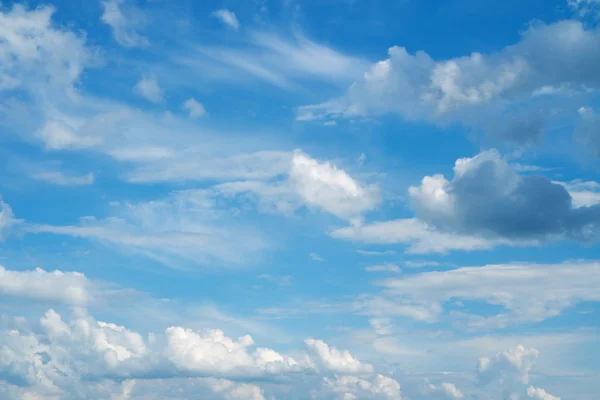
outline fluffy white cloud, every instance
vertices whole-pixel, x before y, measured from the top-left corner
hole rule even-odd
[[[93,173],[89,173],[83,176],[67,175],[60,171],[43,171],[35,173],[31,176],[34,180],[38,180],[57,185],[65,186],[69,186],[90,185],[94,183],[95,178]]]
[[[39,91],[43,91],[45,87],[49,85],[56,88],[70,90],[77,81],[83,68],[91,63],[92,55],[85,45],[83,36],[53,26],[51,19],[55,8],[48,6],[40,7],[30,11],[20,4],[15,4],[8,12],[0,11],[0,91],[26,86]]]
[[[462,233],[467,232],[476,232],[482,235],[503,238],[511,240],[524,239],[534,240],[562,236],[578,240],[587,240],[595,238],[597,226],[600,222],[600,206],[583,207],[573,208],[572,198],[564,187],[551,181],[545,177],[519,174],[494,149],[483,152],[472,158],[457,159],[454,169],[454,176],[451,181],[440,175],[428,176],[423,179],[420,186],[414,186],[409,189],[413,207],[419,218],[443,230]]]
[[[375,207],[380,202],[379,190],[377,186],[363,186],[344,171],[328,162],[321,163],[296,150],[293,157],[290,173],[290,180],[295,189],[306,203],[306,204],[320,208],[341,218],[356,218],[362,213]]]
[[[238,30],[240,26],[239,22],[234,12],[226,9],[219,9],[221,10],[214,11],[211,15],[218,19],[225,25],[229,28],[234,30]]]
[[[83,274],[76,272],[65,272],[59,271],[47,272],[39,268],[32,271],[19,271],[7,270],[0,265],[0,296],[17,297],[49,302],[55,302],[73,305],[86,305],[92,298],[90,291],[92,284]]]
[[[364,364],[355,358],[346,350],[340,350],[334,347],[331,347],[321,340],[309,339],[305,340],[305,342],[310,352],[316,356],[320,365],[326,369],[337,374],[346,374],[369,375],[373,372],[373,367],[369,364]]]
[[[527,390],[527,394],[528,396],[537,400],[560,400],[560,397],[554,396],[548,393],[543,389],[530,386]]]
[[[270,397],[256,384],[267,379],[279,379],[282,384],[297,391],[292,398],[304,398],[313,387],[319,399],[351,393],[355,398],[401,400],[400,383],[383,375],[358,378],[354,375],[371,375],[373,370],[370,365],[362,364],[347,351],[337,350],[320,341],[307,341],[321,350],[311,349],[310,356],[302,352],[293,358],[268,348],[255,347],[251,336],[242,336],[236,340],[228,337],[218,329],[193,330],[177,326],[170,327],[162,334],[149,333],[146,339],[139,333],[113,323],[96,320],[83,309],[75,309],[71,320],[66,320],[54,310],[47,311],[33,330],[20,323],[20,329],[0,329],[0,393],[8,394],[8,398],[23,399],[26,393],[35,393],[43,398],[71,399],[84,394],[85,398],[136,399],[185,398],[188,393],[212,393],[201,398],[229,400],[263,400]],[[324,369],[316,376],[315,362]],[[329,378],[332,374],[345,373],[342,377]],[[319,381],[326,383],[319,388]]]
[[[179,327],[171,327],[166,330],[166,340],[167,344],[166,353],[170,361],[175,365],[178,370],[195,374],[206,374],[251,376],[269,374],[276,374],[288,371],[299,370],[306,368],[291,357],[283,356],[271,349],[259,348],[252,353],[248,352],[248,347],[253,346],[254,342],[250,336],[243,336],[236,341],[226,337],[221,330],[210,330],[201,333]]]
[[[351,86],[342,98],[334,99],[322,104],[300,107],[297,116],[298,120],[304,120],[398,113],[408,120],[424,120],[442,124],[458,121],[470,127],[487,130],[490,134],[514,141],[524,142],[539,139],[550,113],[542,107],[525,107],[535,103],[541,93],[559,95],[566,91],[584,93],[589,89],[597,89],[600,85],[600,57],[600,29],[596,27],[588,29],[580,21],[565,20],[550,24],[534,23],[523,33],[520,41],[497,52],[489,54],[474,53],[466,56],[437,61],[424,51],[411,54],[405,48],[396,46],[389,49],[388,58],[373,65],[363,78]],[[586,65],[584,71],[574,65]],[[522,111],[513,111],[516,103]]]
[[[464,398],[464,395],[454,384],[445,382],[438,385],[431,384],[427,384],[426,389],[427,393],[435,399],[446,399],[451,400],[460,399]]]
[[[287,178],[276,182],[247,181],[226,183],[216,186],[217,190],[225,194],[233,195],[242,193],[255,198],[261,211],[291,214],[297,209],[304,205],[316,208],[345,219],[359,219],[361,214],[376,207],[380,200],[379,189],[376,185],[362,185],[343,170],[328,162],[320,162],[297,150],[293,154],[289,167]]]
[[[524,384],[529,383],[529,374],[539,355],[539,351],[534,348],[527,349],[523,346],[519,345],[513,349],[509,349],[498,353],[491,358],[485,357],[480,358],[478,363],[477,372],[479,381],[483,384],[487,384],[496,381],[500,383],[511,382],[516,382]]]
[[[152,76],[145,76],[140,79],[136,84],[133,89],[134,93],[154,103],[160,103],[163,99],[163,92],[158,83],[156,78]]]
[[[426,307],[434,312],[432,316],[435,320],[443,310],[439,305],[452,300],[465,300],[484,301],[490,304],[501,306],[505,309],[492,316],[462,315],[458,314],[453,317],[466,317],[471,327],[502,327],[512,323],[523,323],[544,320],[560,314],[564,310],[577,304],[589,301],[600,301],[600,296],[596,290],[600,268],[600,264],[591,262],[566,262],[562,264],[546,265],[524,264],[492,265],[480,267],[466,267],[445,271],[436,271],[385,279],[378,283],[385,288],[386,301],[391,303],[388,312],[394,310],[393,305],[404,306]]]
[[[138,47],[150,45],[148,39],[137,31],[147,25],[148,19],[142,10],[131,5],[127,4],[125,0],[107,0],[102,2],[104,10],[100,20],[111,27],[114,38],[120,45],[127,47]]]
[[[201,118],[206,114],[206,110],[203,104],[199,102],[193,98],[189,98],[183,102],[183,107],[189,114],[190,118],[195,119]]]

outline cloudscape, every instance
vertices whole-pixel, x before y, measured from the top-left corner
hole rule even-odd
[[[164,400],[598,400],[600,384],[600,0],[396,0],[89,0],[35,0],[0,2],[0,400]]]

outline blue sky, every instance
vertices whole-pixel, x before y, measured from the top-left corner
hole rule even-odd
[[[0,18],[0,397],[10,399],[344,399],[593,400],[598,392],[600,254],[597,245],[600,222],[600,123],[600,3],[596,0],[483,2],[472,0],[434,1],[290,0],[215,1],[107,0],[86,2],[2,2]]]

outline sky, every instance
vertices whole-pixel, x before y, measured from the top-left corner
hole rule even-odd
[[[415,0],[178,0],[4,1],[0,2],[0,399],[407,400],[596,400],[600,389],[600,175],[600,0],[419,1]]]

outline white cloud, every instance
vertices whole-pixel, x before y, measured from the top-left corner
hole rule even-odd
[[[337,374],[346,374],[369,375],[373,372],[373,367],[369,364],[364,364],[352,356],[348,350],[340,350],[334,347],[331,347],[321,340],[310,339],[306,339],[305,343],[311,353],[315,355],[320,365],[326,369]]]
[[[90,185],[94,183],[95,178],[93,173],[89,173],[85,175],[81,176],[73,176],[66,175],[60,171],[44,171],[38,172],[30,176],[34,179],[57,185],[66,186],[71,186]]]
[[[400,386],[397,381],[379,374],[369,379],[355,375],[372,375],[372,366],[357,361],[349,352],[331,348],[322,342],[314,343],[320,348],[310,350],[315,359],[300,351],[293,358],[269,348],[256,347],[252,338],[246,335],[233,340],[218,329],[195,330],[173,325],[160,334],[151,333],[145,338],[139,333],[126,327],[95,319],[83,309],[76,308],[70,321],[53,310],[47,311],[36,325],[22,320],[19,329],[0,329],[0,375],[8,387],[15,395],[7,398],[23,399],[23,391],[36,393],[45,399],[54,397],[68,399],[81,395],[87,398],[138,399],[180,398],[191,392],[208,399],[237,400],[262,400],[270,398],[257,383],[279,379],[282,384],[299,392],[292,398],[306,398],[312,386],[319,398],[331,398],[331,394],[338,395],[343,388],[359,398],[401,400]],[[338,377],[330,377],[339,372],[346,374],[338,383]],[[321,374],[315,367],[315,361],[324,368]],[[205,388],[216,397],[203,395]],[[326,383],[319,388],[319,381]]]
[[[147,38],[139,33],[138,30],[144,27],[148,22],[148,18],[142,10],[129,4],[125,4],[126,0],[107,0],[102,2],[104,10],[100,20],[111,27],[114,38],[119,44],[125,47],[141,47],[148,46],[149,42]]]
[[[482,301],[504,308],[495,315],[454,315],[453,319],[463,316],[472,327],[502,327],[516,323],[538,322],[558,315],[566,309],[580,303],[590,301],[595,302],[600,301],[600,296],[595,289],[599,283],[595,277],[599,276],[600,264],[592,262],[566,262],[562,264],[541,265],[529,264],[489,265],[481,267],[464,267],[447,271],[436,271],[385,279],[378,283],[386,289],[385,294],[388,301],[401,307],[408,305],[432,307],[454,300]],[[442,310],[441,306],[433,316],[438,318]]]
[[[365,267],[365,271],[370,272],[389,272],[398,273],[402,272],[399,266],[398,266],[394,264],[379,264],[377,265],[373,265]]]
[[[183,102],[183,108],[188,111],[190,118],[197,119],[203,117],[206,113],[205,107],[199,102],[193,98],[189,98]]]
[[[178,370],[194,374],[203,374],[257,376],[268,374],[276,374],[287,371],[298,370],[306,368],[290,357],[285,357],[270,349],[258,348],[252,353],[248,352],[248,347],[253,346],[254,342],[250,336],[243,336],[236,341],[226,337],[221,330],[208,330],[204,332],[197,332],[179,327],[171,327],[166,330],[166,339],[167,347],[165,351],[169,360],[175,365]]]
[[[447,399],[451,400],[460,399],[464,398],[464,395],[454,384],[445,382],[438,385],[428,384],[426,388],[427,393],[435,399]]]
[[[542,176],[520,175],[494,149],[483,152],[472,158],[463,158],[456,161],[454,168],[454,176],[451,181],[441,175],[427,176],[423,179],[420,186],[411,186],[409,190],[413,207],[418,217],[442,230],[461,233],[466,232],[512,240],[538,240],[564,236],[577,240],[589,240],[596,236],[596,226],[600,221],[600,206],[574,208],[568,191],[562,185],[557,184]]]
[[[65,272],[59,271],[47,272],[39,268],[32,271],[21,271],[7,270],[0,265],[0,296],[16,297],[30,299],[38,301],[56,303],[61,303],[80,306],[89,303],[92,298],[90,291],[92,284],[83,274],[76,272]]]
[[[477,370],[477,375],[480,382],[486,384],[495,381],[502,383],[509,382],[507,383],[516,382],[524,384],[529,383],[529,375],[531,370],[539,355],[539,350],[532,348],[527,349],[523,346],[519,345],[513,349],[509,349],[498,353],[491,358],[483,357],[479,359]]]
[[[321,163],[296,150],[293,157],[290,173],[290,180],[295,189],[307,205],[317,207],[341,218],[351,219],[360,217],[362,213],[377,206],[380,200],[379,189],[376,185],[364,186],[357,182],[343,170],[328,162]]]
[[[152,76],[145,76],[140,79],[136,84],[133,89],[135,93],[144,98],[154,103],[160,103],[163,99],[163,93],[157,82],[156,78]]]
[[[45,145],[46,150],[78,149],[82,149],[92,147],[100,143],[101,139],[94,137],[78,135],[74,128],[63,121],[55,120],[48,120],[35,134]]]
[[[572,201],[572,206],[575,208],[586,207],[590,207],[600,203],[600,184],[593,181],[587,181],[576,180],[568,182],[553,181],[553,183],[562,185],[570,194]]]
[[[218,19],[225,25],[229,28],[237,31],[240,26],[239,22],[234,12],[226,9],[219,9],[221,10],[214,11],[211,15]]]
[[[409,120],[423,120],[441,124],[459,122],[469,127],[486,130],[490,134],[512,141],[525,142],[539,139],[551,114],[551,109],[544,109],[544,105],[536,106],[536,96],[542,88],[565,88],[584,95],[588,90],[600,88],[600,58],[596,56],[600,51],[600,28],[587,29],[580,21],[566,20],[550,24],[534,23],[523,33],[520,42],[490,54],[473,53],[469,55],[438,61],[422,50],[412,54],[402,47],[390,47],[388,58],[373,65],[363,78],[353,84],[342,97],[319,104],[300,107],[297,114],[297,120],[337,118],[397,113]],[[558,96],[566,90],[553,90],[551,95]],[[573,63],[551,61],[556,59],[573,61]],[[571,67],[586,64],[585,70]],[[514,105],[521,105],[516,111]]]
[[[286,179],[270,183],[257,181],[230,182],[218,185],[214,188],[222,193],[230,195],[245,194],[255,198],[261,211],[291,214],[297,209],[304,205],[322,210],[341,218],[348,219],[359,219],[362,213],[374,208],[380,202],[379,189],[376,185],[362,185],[343,170],[328,162],[320,162],[297,150],[293,154]]]
[[[30,11],[20,4],[16,4],[7,12],[0,12],[0,91],[7,89],[14,89],[20,87],[29,87],[38,91],[44,91],[48,85],[63,90],[70,91],[78,79],[81,72],[85,66],[90,65],[93,60],[92,54],[85,46],[85,40],[83,36],[55,27],[50,20],[55,11],[53,7],[43,6]]]
[[[528,396],[537,400],[561,400],[560,397],[554,396],[548,393],[543,389],[530,386],[527,390],[527,394]]]

